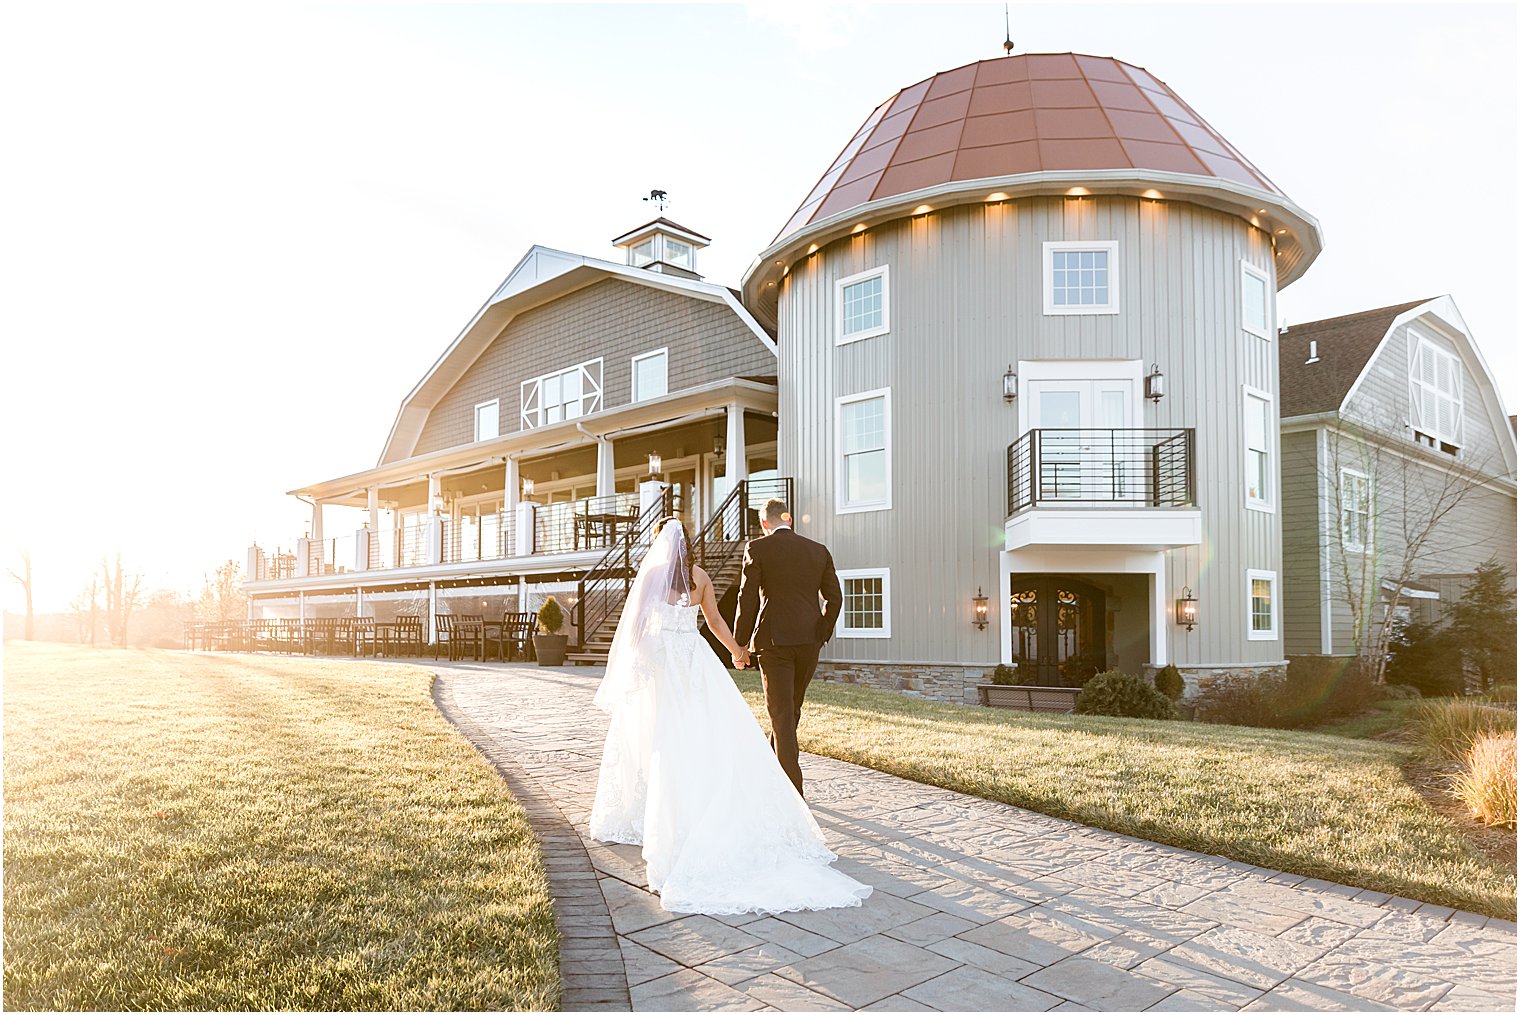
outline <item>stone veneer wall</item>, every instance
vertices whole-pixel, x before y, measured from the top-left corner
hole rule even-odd
[[[976,705],[979,701],[977,684],[990,682],[993,666],[921,665],[906,664],[821,662],[816,675],[822,680],[863,685],[928,699]],[[1194,699],[1205,690],[1218,683],[1239,679],[1269,677],[1286,678],[1286,664],[1269,664],[1256,666],[1180,668],[1185,684],[1184,700]],[[1147,665],[1144,675],[1151,676],[1155,670]]]

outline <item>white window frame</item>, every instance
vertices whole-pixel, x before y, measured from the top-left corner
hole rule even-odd
[[[1460,357],[1416,329],[1409,328],[1412,352],[1409,363],[1409,382],[1410,416],[1417,439],[1421,436],[1434,440],[1437,446],[1445,443],[1459,450],[1463,447],[1464,429],[1464,405],[1465,367]],[[1431,349],[1438,361],[1443,358],[1449,362],[1455,384],[1454,398],[1450,398],[1436,387],[1426,382],[1418,376],[1418,366],[1425,348]],[[1453,401],[1454,432],[1449,435],[1438,431],[1439,407],[1433,420],[1424,419],[1422,393],[1429,388],[1436,399]]]
[[[892,458],[893,454],[892,433],[891,388],[885,387],[855,394],[835,397],[835,405],[833,462],[835,467],[836,481],[835,514],[845,514],[889,510],[892,506]],[[886,490],[885,498],[880,501],[851,503],[846,500],[847,482],[843,445],[843,409],[845,405],[877,398],[883,398],[884,452],[885,456],[884,483]]]
[[[1243,386],[1242,409],[1242,489],[1247,509],[1275,514],[1275,506],[1280,479],[1274,438],[1276,429],[1271,420],[1274,402],[1269,392],[1249,386]],[[1250,495],[1249,488],[1253,477],[1252,458],[1253,449],[1249,442],[1250,413],[1253,399],[1258,399],[1265,404],[1266,419],[1263,434],[1266,445],[1265,452],[1267,456],[1269,486],[1267,498],[1255,498]]]
[[[1240,296],[1242,329],[1248,333],[1269,342],[1272,337],[1273,306],[1270,280],[1266,272],[1243,260],[1240,262],[1241,272],[1241,283]],[[1266,320],[1259,326],[1247,319],[1245,292],[1248,277],[1260,281],[1263,291],[1263,312]]]
[[[834,315],[836,347],[890,333],[890,323],[891,289],[888,265],[882,265],[836,280],[835,285],[835,311]],[[882,317],[880,325],[845,335],[844,328],[845,288],[879,276],[882,284]]]
[[[633,356],[631,362],[630,388],[632,395],[631,401],[636,403],[664,396],[669,393],[669,365],[668,346]],[[638,367],[641,361],[652,359],[656,357],[664,357],[664,390],[656,395],[642,395],[638,389]]]
[[[1044,241],[1043,246],[1042,269],[1043,277],[1042,282],[1045,315],[1065,316],[1070,315],[1102,315],[1119,313],[1119,273],[1118,240],[1093,240],[1089,241]],[[1101,251],[1108,252],[1108,281],[1109,303],[1102,305],[1055,305],[1053,298],[1053,255],[1058,251]]]
[[[521,382],[520,391],[520,425],[523,430],[537,429],[547,425],[559,425],[574,418],[581,418],[604,409],[604,384],[605,376],[603,358],[598,357],[576,365],[547,373]],[[543,382],[551,378],[571,373],[580,370],[582,389],[582,409],[579,416],[547,424],[543,419],[543,407],[541,392]]]
[[[1373,537],[1373,491],[1370,475],[1354,468],[1342,467],[1339,471],[1338,479],[1337,498],[1339,505],[1340,542],[1344,551],[1364,554]],[[1346,516],[1349,510],[1346,493],[1346,481],[1348,477],[1355,477],[1365,484],[1366,498],[1365,513],[1366,519],[1363,528],[1364,539],[1360,542],[1353,542],[1347,538]]]
[[[852,628],[847,625],[848,609],[842,609],[836,635],[841,638],[864,639],[883,639],[891,637],[891,599],[890,568],[861,568],[857,569],[838,570],[837,574],[843,591],[848,580],[859,579],[880,578],[882,585],[882,627],[878,629],[868,628]],[[845,601],[847,608],[848,598],[846,594]]]
[[[1245,581],[1245,618],[1247,639],[1254,641],[1273,641],[1278,639],[1280,626],[1280,602],[1278,574],[1274,571],[1247,569]],[[1272,625],[1269,631],[1259,631],[1254,628],[1253,593],[1253,583],[1257,580],[1265,580],[1269,582],[1271,593],[1271,613]]]
[[[474,405],[474,441],[479,442],[483,440],[495,439],[501,436],[500,417],[500,399],[494,399],[484,402]],[[481,432],[481,411],[487,409],[491,410],[495,424],[494,428],[495,432],[488,436],[483,436]]]

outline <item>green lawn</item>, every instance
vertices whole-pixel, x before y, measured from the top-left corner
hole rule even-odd
[[[1400,766],[1412,756],[1413,747],[1327,734],[1164,721],[1028,714],[928,701],[857,686],[815,680],[809,691],[800,732],[801,749],[919,781],[1136,836],[1273,868],[1511,919],[1515,917],[1515,872],[1483,857],[1448,820],[1433,811],[1403,779]],[[758,676],[751,672],[735,676],[763,724],[764,712]]]
[[[4,646],[4,995],[7,1009],[552,1009],[558,1006],[557,936],[546,874],[525,816],[499,777],[434,709],[428,672],[411,667],[274,658],[87,649],[14,642]]]

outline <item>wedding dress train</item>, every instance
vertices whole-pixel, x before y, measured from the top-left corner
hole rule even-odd
[[[873,890],[828,866],[837,857],[826,846],[818,824],[780,766],[742,694],[697,629],[697,606],[657,601],[646,605],[637,636],[619,646],[596,702],[612,716],[589,828],[597,840],[642,845],[649,887],[660,894],[662,907],[671,912],[717,914],[810,910],[859,905]]]

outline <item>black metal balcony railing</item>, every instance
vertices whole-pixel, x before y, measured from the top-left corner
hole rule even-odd
[[[1186,507],[1195,505],[1195,431],[1191,428],[1171,430],[1139,429],[1033,429],[1020,436],[1007,449],[1007,506],[1009,515],[1042,504],[1104,504],[1155,507]]]

